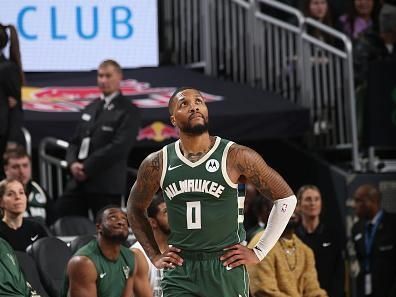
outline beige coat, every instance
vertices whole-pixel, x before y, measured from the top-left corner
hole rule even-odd
[[[247,266],[250,278],[250,291],[254,297],[327,297],[327,292],[320,288],[315,267],[315,262],[312,250],[301,241],[297,236],[293,235],[295,250],[295,254],[293,253],[287,257],[284,250],[285,244],[281,245],[279,241],[264,259],[256,265]],[[261,236],[263,232],[259,232],[252,240],[249,244],[249,247],[254,246]]]

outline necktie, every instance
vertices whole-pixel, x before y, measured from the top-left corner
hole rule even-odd
[[[371,238],[372,236],[373,229],[374,225],[372,223],[368,223],[366,226],[366,233],[368,238]]]

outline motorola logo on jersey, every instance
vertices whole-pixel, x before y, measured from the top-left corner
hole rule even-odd
[[[218,161],[214,159],[211,159],[207,161],[205,166],[207,171],[212,173],[217,171],[220,167],[219,163]]]

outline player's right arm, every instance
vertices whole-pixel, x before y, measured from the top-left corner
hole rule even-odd
[[[89,258],[82,256],[74,256],[69,262],[67,268],[67,273],[69,280],[69,288],[68,297],[93,297],[97,296],[96,282],[97,278],[97,273],[96,268],[93,262]]]
[[[139,168],[136,181],[132,187],[128,200],[127,207],[127,213],[129,222],[133,232],[137,239],[144,249],[149,258],[157,268],[173,267],[175,265],[180,265],[181,258],[176,254],[179,250],[173,247],[170,248],[162,254],[155,240],[147,214],[147,209],[160,186],[160,182],[162,171],[162,151],[157,151],[145,158]]]

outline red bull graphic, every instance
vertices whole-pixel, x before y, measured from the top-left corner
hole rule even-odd
[[[137,138],[138,141],[147,140],[151,140],[159,142],[161,142],[167,139],[174,138],[178,138],[179,136],[178,130],[176,128],[159,121],[157,121],[145,127],[140,129],[139,134]]]
[[[43,87],[43,88],[23,87],[23,103],[24,109],[29,110],[45,112],[76,112],[81,110],[93,100],[100,96],[100,90],[95,86],[72,86],[68,87],[62,86]],[[121,82],[121,90],[124,95],[131,98],[132,103],[141,108],[160,108],[167,107],[169,99],[176,89],[173,87],[150,87],[150,83],[142,82],[132,79],[128,79]],[[223,100],[222,96],[201,92],[207,103]]]

